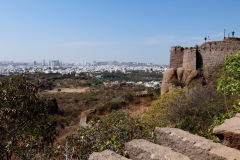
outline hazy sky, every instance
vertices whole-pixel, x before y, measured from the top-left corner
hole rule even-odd
[[[40,62],[43,59],[57,59],[65,62],[98,61],[109,61],[107,60],[127,61],[150,62],[160,64],[169,64],[169,47],[175,45],[188,46],[192,46],[203,42],[205,36],[210,36],[211,40],[222,40],[224,27],[228,33],[235,31],[235,35],[240,37],[240,0],[0,0],[0,61],[7,60],[30,62],[35,60]]]

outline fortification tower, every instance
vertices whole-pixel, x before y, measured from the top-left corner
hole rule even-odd
[[[222,41],[218,41],[206,42],[199,46],[189,47],[191,48],[186,48],[179,46],[175,46],[171,47],[170,52],[170,68],[165,71],[163,77],[161,88],[161,95],[168,91],[176,85],[172,82],[177,82],[181,84],[187,86],[191,80],[198,77],[199,73],[198,69],[202,68],[203,71],[201,75],[207,82],[209,76],[204,76],[212,72],[218,65],[222,64],[226,56],[234,54],[240,51],[240,38],[234,37],[225,37]]]
[[[175,46],[171,47],[170,54],[170,68],[182,68],[191,70],[198,69],[202,67],[213,67],[222,63],[226,56],[229,55],[234,54],[240,50],[240,38],[230,37],[226,37],[221,41],[216,41],[206,42],[201,45],[202,46],[197,46],[188,48],[184,48],[180,46]]]

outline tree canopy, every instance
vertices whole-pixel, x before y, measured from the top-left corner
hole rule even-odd
[[[38,90],[36,86],[32,83],[28,81],[25,75],[19,76],[13,76],[3,81],[0,81],[0,146],[0,159],[10,159],[14,158],[21,159],[31,159],[31,155],[32,156],[37,153],[40,153],[44,148],[43,146],[52,142],[56,136],[56,132],[54,124],[49,121],[49,114],[51,109],[48,101],[44,99],[38,94]]]
[[[223,72],[220,78],[219,77],[218,86],[218,90],[222,90],[225,95],[231,95],[238,94],[240,91],[240,52],[237,53],[237,54],[226,57],[223,67]]]

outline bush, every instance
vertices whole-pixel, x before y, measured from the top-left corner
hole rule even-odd
[[[218,89],[222,91],[225,95],[232,95],[240,93],[240,52],[237,53],[237,54],[229,56],[226,58],[222,69],[223,69],[223,71],[219,79],[218,84]]]
[[[150,108],[143,117],[143,122],[153,127],[159,126],[162,127],[171,126],[183,129],[191,132],[196,134],[201,133],[206,133],[208,129],[212,124],[215,116],[226,112],[224,105],[224,98],[223,94],[217,91],[214,86],[207,86],[203,87],[194,88],[188,91],[184,91],[180,89],[175,90],[171,92],[165,94],[155,101]]]
[[[148,109],[144,115],[143,114],[142,121],[143,123],[151,128],[154,128],[158,126],[160,127],[165,126],[170,126],[170,121],[166,119],[167,110],[166,105],[166,104],[177,101],[178,96],[182,93],[183,93],[183,90],[180,89],[176,89],[176,90],[169,92],[168,92],[161,96],[156,100],[152,102],[150,109],[149,107]]]
[[[86,128],[80,127],[77,134],[67,137],[67,142],[70,149],[68,156],[74,159],[87,159],[90,154],[95,151],[97,152],[102,151],[106,149],[109,149],[118,153],[124,156],[124,143],[136,138],[145,138],[150,140],[152,137],[152,133],[144,129],[143,125],[137,120],[131,118],[128,114],[121,112],[112,112],[111,114],[105,117],[100,119],[96,122],[92,123],[92,127]],[[64,145],[63,147],[59,148],[58,152],[60,156],[64,149]]]
[[[130,102],[132,102],[134,99],[133,95],[130,93],[125,93],[123,96],[124,99]]]

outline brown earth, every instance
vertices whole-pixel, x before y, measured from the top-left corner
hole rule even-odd
[[[56,88],[52,90],[48,90],[45,92],[52,93],[56,93],[60,92],[69,93],[82,93],[86,92],[90,90],[89,87],[85,87],[87,88]]]

